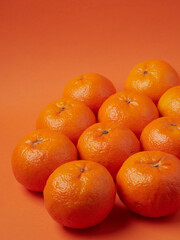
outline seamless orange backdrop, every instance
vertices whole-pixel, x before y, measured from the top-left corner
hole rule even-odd
[[[101,224],[91,229],[80,231],[69,230],[60,226],[51,219],[44,208],[41,194],[30,193],[18,184],[13,177],[10,163],[11,153],[18,140],[25,134],[34,129],[37,115],[49,102],[61,96],[62,89],[68,80],[83,73],[92,72],[97,72],[104,75],[113,81],[118,90],[123,89],[124,82],[131,68],[136,64],[147,59],[162,59],[168,62],[180,73],[180,4],[179,0],[146,1],[142,0],[56,0],[8,0],[0,2],[0,120],[1,133],[0,142],[1,154],[0,177],[0,240],[25,240],[94,239],[124,239],[129,240],[135,238],[141,240],[178,240],[180,235],[180,212],[168,217],[154,220],[140,217],[131,213],[117,200],[114,208],[108,219]]]

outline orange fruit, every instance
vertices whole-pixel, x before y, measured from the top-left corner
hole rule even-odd
[[[117,122],[103,122],[101,123],[97,123],[93,125],[86,129],[80,137],[77,146],[80,158],[80,159],[84,159],[98,162],[107,168],[107,169],[111,174],[114,179],[118,171],[124,161],[131,155],[139,151],[140,151],[140,143],[135,134],[129,129],[121,125]]]
[[[73,98],[74,99],[84,103],[89,107],[90,107],[92,111],[93,111],[96,115],[101,105],[108,97],[116,92],[116,90],[112,82],[103,76],[99,74],[95,73],[88,73],[72,79],[72,80],[68,82],[64,89],[63,93],[63,97]]]
[[[159,117],[158,111],[155,105],[152,100],[148,97],[144,95],[128,91],[121,91],[109,97],[102,105],[99,110],[98,117],[99,122],[107,121],[109,120],[118,121],[122,124],[129,128],[139,137],[144,127],[150,122],[155,119]]]
[[[49,130],[42,129],[33,131],[28,134],[21,139],[15,148],[12,157],[12,166],[15,177],[20,184],[24,185],[28,189],[34,191],[43,191],[46,182],[50,174],[60,165],[73,160],[77,159],[77,152],[76,148],[69,138],[64,135],[53,132]]]
[[[129,209],[134,212],[140,215],[150,217],[159,217],[168,215],[173,213],[180,209],[180,159],[170,154],[158,151],[147,151],[143,152],[140,152],[133,155],[126,160],[119,171],[116,178],[117,188],[118,194],[120,198]]]
[[[115,201],[116,189],[114,182],[111,176],[107,170],[101,165],[97,163],[89,161],[79,160],[81,161],[73,161],[62,165],[53,172],[49,178],[45,187],[44,191],[44,195],[45,205],[47,210],[52,217],[58,222],[67,227],[76,229],[87,228],[93,226],[99,223],[105,219],[110,212],[113,206]]]
[[[180,117],[180,86],[176,86],[176,87],[171,88],[166,91],[161,97],[158,103],[158,107],[159,111],[162,116],[171,116]]]
[[[140,93],[142,93],[148,96],[156,103],[157,103],[162,94],[168,89],[172,87],[180,84],[180,80],[178,75],[176,71],[167,63],[161,60],[151,60],[147,61],[144,61],[136,65],[131,71],[125,82],[125,89],[127,90],[134,91]]]
[[[48,128],[54,131],[65,134],[67,136],[76,144],[81,133],[88,127],[96,122],[96,119],[94,114],[89,107],[88,107],[84,104],[75,100],[66,98],[62,98],[57,100],[56,100],[49,104],[40,114],[37,120],[37,128]]]
[[[148,124],[144,129],[141,135],[140,139],[142,144],[142,148],[145,150],[162,151],[172,154],[180,158],[180,118],[172,117],[162,117],[160,118],[155,120]]]

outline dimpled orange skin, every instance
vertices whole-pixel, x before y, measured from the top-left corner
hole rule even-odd
[[[69,138],[64,135],[53,132],[45,129],[41,130],[36,130],[28,134],[21,139],[15,148],[12,157],[12,167],[15,177],[19,183],[23,185],[28,189],[32,191],[43,191],[46,182],[50,174],[60,165],[73,160],[77,159],[77,152],[76,148]]]
[[[163,151],[174,155],[180,158],[180,118],[172,117],[162,117],[153,121],[145,127],[141,135],[140,139],[142,146],[143,150]]]
[[[111,176],[107,170],[101,165],[95,162],[79,160],[67,163],[56,169],[49,178],[47,182],[46,186],[44,190],[44,199],[46,208],[50,215],[58,222],[67,227],[77,229],[88,228],[93,226],[99,223],[105,219],[110,212],[114,204],[115,200],[116,192],[116,188],[113,180]]]
[[[102,104],[108,97],[116,92],[116,90],[111,81],[99,74],[95,73],[89,73],[76,77],[68,82],[63,91],[63,97],[69,97],[84,103],[91,108],[92,111],[96,114],[97,114],[99,109]]]
[[[149,60],[140,63],[135,66],[131,71],[125,82],[125,89],[127,90],[134,91],[140,93],[142,93],[148,96],[157,104],[162,94],[170,88],[180,84],[180,80],[178,75],[176,71],[167,63],[161,60]]]
[[[140,215],[150,217],[159,217],[168,215],[173,213],[180,209],[180,160],[174,156],[163,152],[157,151],[147,151],[143,152],[140,152],[133,155],[126,160],[121,168],[118,173],[116,178],[117,190],[119,197],[130,210]]]
[[[84,104],[75,100],[67,98],[63,98],[56,100],[48,105],[40,114],[38,117],[36,127],[37,125],[37,129],[44,128],[48,128],[54,131],[65,134],[67,136],[76,144],[77,142],[79,137],[85,129],[96,122],[96,118],[94,114],[91,109]]]
[[[176,87],[171,88],[166,91],[161,97],[158,103],[158,108],[161,115],[162,116],[172,116],[179,117],[180,119],[180,86],[176,86]]]
[[[93,125],[86,129],[80,137],[77,146],[80,158],[80,159],[84,159],[98,162],[107,168],[107,169],[111,174],[114,180],[119,169],[125,160],[131,155],[141,150],[139,141],[134,133],[129,129],[123,126],[116,122],[103,122],[101,123],[97,123]]]
[[[130,129],[135,133],[137,137],[139,137],[144,127],[150,122],[155,119],[159,117],[159,114],[157,109],[155,105],[152,100],[148,97],[144,95],[128,91],[121,91],[111,96],[104,102],[99,110],[98,117],[99,122],[108,121],[110,120],[117,121],[124,125]]]

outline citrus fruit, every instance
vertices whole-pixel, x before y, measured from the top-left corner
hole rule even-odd
[[[161,115],[162,116],[171,116],[180,117],[180,86],[176,86],[176,87],[171,88],[166,91],[161,97],[158,103],[158,108]]]
[[[121,91],[109,97],[102,105],[99,110],[98,117],[99,122],[107,121],[109,120],[118,121],[122,124],[129,128],[139,137],[144,127],[150,122],[155,119],[159,117],[158,111],[155,105],[152,100],[148,97],[142,94],[132,92],[128,91]]]
[[[105,167],[97,163],[89,161],[80,160],[78,161],[73,161],[62,165],[53,172],[50,176],[45,187],[44,191],[44,195],[45,205],[47,210],[52,217],[58,222],[67,227],[72,228],[87,228],[95,225],[99,223],[105,219],[110,212],[114,204],[115,199],[116,191],[115,185],[113,179]]]
[[[76,144],[79,137],[84,130],[88,127],[96,122],[96,119],[94,114],[89,107],[88,107],[84,104],[75,100],[66,98],[63,98],[56,100],[48,105],[40,114],[38,117],[37,122],[37,129],[46,128],[48,128],[54,131],[65,134],[67,136]]]
[[[142,148],[145,150],[163,151],[178,156],[176,157],[180,158],[180,118],[172,117],[162,117],[160,118],[155,120],[148,124],[144,129],[141,135],[140,139],[142,144]]]
[[[144,152],[140,152],[133,155],[126,160],[120,169],[116,177],[117,189],[119,197],[130,210],[140,215],[150,217],[159,217],[168,215],[175,212],[180,209],[180,159],[179,159],[173,155],[158,151],[146,151]]]
[[[84,103],[91,108],[96,115],[101,105],[108,97],[116,92],[116,90],[111,81],[99,74],[95,73],[89,73],[76,77],[68,82],[63,91],[63,97],[69,97]]]
[[[80,158],[80,159],[84,159],[98,162],[99,163],[106,167],[111,174],[114,179],[118,171],[124,161],[131,155],[139,151],[140,151],[140,143],[135,134],[129,129],[121,125],[117,122],[103,122],[101,123],[97,123],[93,125],[86,129],[80,137],[77,146]]]
[[[149,61],[144,61],[136,65],[131,71],[125,82],[125,89],[127,90],[134,91],[140,93],[142,93],[148,96],[156,103],[157,103],[162,94],[168,89],[172,87],[180,84],[179,76],[178,75],[176,71],[167,63],[161,60],[147,60]]]
[[[15,177],[20,184],[24,185],[28,189],[34,191],[43,191],[46,181],[51,173],[59,166],[64,163],[77,159],[77,151],[73,143],[64,135],[53,132],[49,130],[44,130],[42,129],[33,131],[28,134],[21,139],[15,148],[12,157],[12,167]]]

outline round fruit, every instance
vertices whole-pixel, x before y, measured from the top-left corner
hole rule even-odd
[[[153,121],[146,126],[143,131],[140,138],[142,144],[142,148],[145,150],[162,151],[172,154],[180,158],[180,118],[172,117],[163,117]]]
[[[88,73],[75,78],[68,82],[64,89],[63,93],[63,97],[69,97],[84,103],[91,108],[92,112],[93,111],[96,115],[101,105],[108,97],[116,92],[116,90],[111,81],[99,74],[95,73]]]
[[[20,184],[24,185],[28,189],[34,191],[43,191],[44,187],[49,176],[58,166],[67,162],[77,159],[77,151],[73,143],[64,135],[53,132],[49,130],[36,130],[31,132],[22,138],[17,145],[13,153],[12,158],[12,166],[15,177]]]
[[[126,160],[119,171],[116,178],[117,188],[118,194],[120,198],[124,203],[130,210],[143,216],[152,217],[159,217],[168,215],[173,213],[180,209],[180,159],[170,154],[158,151],[147,151],[143,152],[140,152],[133,155]]]
[[[155,119],[159,117],[158,111],[155,105],[152,100],[148,97],[144,95],[128,91],[121,91],[111,96],[104,102],[99,110],[98,117],[99,122],[107,121],[109,120],[118,121],[122,124],[129,128],[139,137],[144,127],[150,122]]]
[[[80,137],[77,146],[79,153],[80,159],[84,159],[98,162],[107,168],[107,169],[111,174],[114,179],[118,171],[124,161],[131,155],[139,151],[140,151],[140,143],[134,133],[129,129],[121,125],[117,122],[104,122],[102,123],[97,123],[93,125],[86,129]]]
[[[97,163],[89,161],[79,160],[81,161],[73,161],[65,164],[56,169],[51,175],[48,180],[44,190],[44,196],[45,204],[46,208],[51,216],[58,222],[67,227],[78,229],[91,227],[99,223],[105,219],[110,212],[114,204],[116,192],[115,184],[111,176],[107,170],[101,165]]]
[[[180,86],[176,86],[176,87],[171,88],[166,91],[161,97],[158,103],[158,107],[159,111],[162,116],[172,116],[179,117],[180,119]]]
[[[140,93],[142,93],[148,96],[156,103],[157,103],[162,94],[168,89],[172,87],[180,84],[180,80],[178,75],[176,71],[167,63],[163,61],[159,60],[148,60],[150,61],[145,61],[140,63],[133,68],[125,82],[125,89],[127,90],[134,91]]]
[[[67,136],[76,144],[78,140],[79,137],[85,129],[96,122],[96,119],[94,114],[89,107],[88,107],[84,104],[75,100],[66,98],[61,98],[49,104],[40,114],[37,120],[37,128],[48,128],[54,131],[65,134]]]

